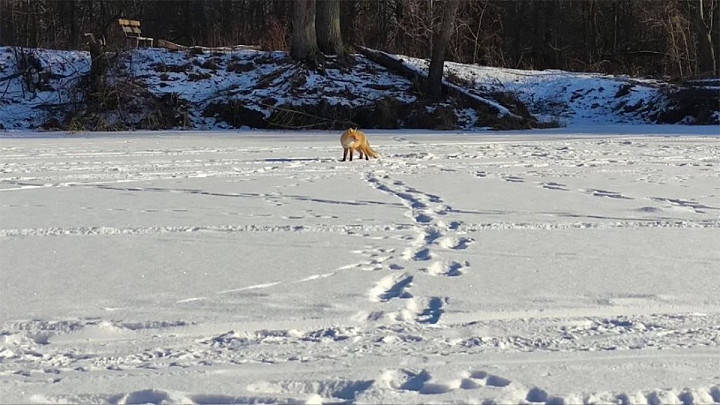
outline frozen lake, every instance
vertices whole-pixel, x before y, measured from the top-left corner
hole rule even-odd
[[[265,132],[73,134],[4,133],[0,139],[0,402],[177,403],[380,403],[580,403],[585,402],[720,403],[720,139],[717,127],[640,126],[512,132],[455,133],[368,131],[370,145],[382,155],[379,160],[343,162],[338,132]]]

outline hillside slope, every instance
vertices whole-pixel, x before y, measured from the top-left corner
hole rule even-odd
[[[498,126],[496,117],[488,117],[453,96],[438,104],[426,102],[422,96],[422,86],[359,55],[343,60],[330,58],[315,70],[293,62],[285,52],[242,50],[229,52],[175,51],[159,48],[139,49],[109,58],[112,68],[107,79],[107,92],[91,103],[83,90],[82,79],[90,70],[89,54],[85,52],[36,49],[22,49],[23,55],[32,55],[38,66],[31,72],[16,48],[0,48],[0,129],[68,129],[72,130],[163,129],[178,128],[201,129],[255,128],[336,129],[353,125],[368,128],[472,129]],[[684,105],[673,99],[683,88],[656,80],[556,71],[526,71],[446,63],[446,78],[471,93],[527,113],[539,121],[567,126],[591,123],[719,123],[718,87],[703,87],[706,94],[699,104]],[[397,55],[409,67],[426,70],[427,61]]]

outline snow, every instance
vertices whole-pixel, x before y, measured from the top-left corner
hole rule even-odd
[[[666,84],[656,80],[607,75],[596,73],[571,72],[556,70],[533,71],[462,64],[447,62],[445,66],[445,75],[457,78],[484,92],[509,92],[515,95],[529,107],[529,111],[545,122],[556,122],[564,126],[621,123],[633,123],[637,124],[651,122],[650,113],[659,111],[667,106],[667,102],[659,91]],[[429,64],[426,60],[397,55],[404,62],[419,69],[427,69]]]
[[[285,105],[313,105],[323,101],[332,105],[369,106],[382,97],[394,97],[406,103],[417,99],[411,92],[412,83],[359,56],[352,66],[339,69],[330,65],[319,74],[292,62],[287,53],[251,50],[240,50],[194,54],[159,48],[144,48],[121,54],[119,59],[122,69],[111,69],[107,81],[138,84],[156,96],[172,94],[187,102],[193,129],[228,129],[231,125],[204,114],[210,104],[241,100],[244,107],[261,112],[267,119],[275,108]],[[31,92],[23,88],[21,76],[0,83],[0,129],[22,130],[38,128],[52,117],[52,111],[62,104],[82,99],[76,87],[80,79],[90,71],[89,53],[85,52],[33,49],[24,49],[36,55],[43,65],[54,73],[50,80],[53,89]],[[14,48],[0,47],[0,79],[9,76],[18,70]],[[123,118],[131,123],[137,114],[122,111]],[[63,120],[62,113],[54,117]],[[123,106],[130,110],[132,106]]]
[[[33,49],[32,53],[36,55],[44,68],[48,68],[53,72],[52,81],[55,88],[32,91],[23,88],[23,79],[20,77],[0,82],[0,125],[0,129],[24,129],[36,127],[47,121],[51,115],[41,107],[45,105],[69,103],[77,99],[74,89],[81,77],[90,71],[90,58],[88,52],[70,51],[62,51],[43,49]],[[5,47],[0,47],[0,79],[9,76],[17,71],[16,58],[13,48]]]
[[[568,128],[509,132],[365,131],[380,160],[341,162],[340,132],[263,131],[84,133],[4,132],[0,141],[0,403],[490,403],[720,403],[720,274],[720,139],[717,126],[573,126]]]
[[[293,62],[285,52],[243,50],[191,53],[158,48],[144,48],[121,54],[117,65],[122,68],[110,70],[108,82],[124,83],[123,91],[144,89],[156,98],[172,95],[180,101],[174,108],[178,110],[187,109],[188,116],[182,125],[193,129],[220,130],[232,128],[235,123],[225,121],[211,107],[215,104],[227,105],[233,102],[249,111],[258,111],[266,120],[274,113],[281,114],[290,106],[348,106],[354,109],[373,108],[380,99],[393,99],[405,104],[417,101],[412,82],[357,54],[352,64],[330,58],[320,70],[312,70]],[[447,62],[445,66],[445,76],[452,79],[450,85],[497,109],[500,115],[513,114],[500,102],[503,94],[515,94],[539,120],[569,127],[614,124],[644,124],[657,122],[660,115],[675,108],[669,96],[683,87],[657,80],[553,70],[539,71],[508,69]],[[36,49],[24,49],[35,54],[44,66],[53,73],[49,81],[51,88],[32,92],[24,90],[21,76],[0,82],[0,129],[15,130],[37,129],[52,119],[64,121],[63,111],[77,105],[83,98],[76,85],[89,70],[89,54],[85,52]],[[138,101],[124,100],[116,111],[106,113],[105,121],[110,124],[118,120],[134,128],[149,113]],[[14,48],[0,47],[0,79],[10,76],[18,70]],[[484,125],[473,109],[457,108],[458,124],[463,129],[475,129]],[[395,55],[410,68],[425,74],[429,63],[425,60]],[[703,89],[711,93],[718,87],[717,79],[688,82],[694,90]],[[709,119],[716,119],[720,113],[707,106]],[[697,118],[691,114],[681,122],[692,125]],[[324,117],[331,122],[338,117]]]
[[[212,102],[242,101],[245,107],[262,112],[266,119],[274,109],[284,104],[299,105],[315,104],[323,100],[332,105],[342,104],[356,106],[366,105],[390,94],[397,95],[411,88],[412,82],[390,74],[384,69],[362,58],[358,59],[357,64],[343,72],[337,69],[329,68],[319,75],[291,62],[286,52],[270,52],[250,50],[196,55],[191,58],[186,52],[177,52],[156,48],[146,48],[132,53],[129,65],[132,69],[132,75],[142,80],[153,94],[175,93],[190,103],[193,119],[199,129],[215,129],[227,127],[224,123],[216,123],[212,117],[204,117],[202,113]],[[167,80],[156,73],[158,66],[186,66],[191,75],[207,75],[210,80],[191,80],[187,73],[168,73]],[[374,89],[373,85],[385,86],[392,85],[400,89],[390,93]],[[305,80],[300,84],[292,90],[292,80]],[[248,69],[235,70],[232,66],[247,65]],[[374,73],[371,77],[366,71],[371,64]],[[407,102],[414,101],[414,97],[401,96]],[[345,94],[356,95],[351,99],[345,98]],[[217,66],[208,67],[207,62],[211,62]],[[294,92],[293,97],[283,95]]]

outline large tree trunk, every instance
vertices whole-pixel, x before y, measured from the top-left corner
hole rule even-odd
[[[713,42],[712,27],[714,21],[716,4],[716,0],[694,0],[689,2],[698,41],[698,69],[700,73],[709,73],[713,75],[718,75],[718,56]]]
[[[434,44],[429,71],[427,83],[427,89],[428,97],[432,99],[439,99],[442,94],[442,80],[444,65],[445,54],[453,31],[455,15],[459,7],[459,0],[447,0],[443,16],[443,20],[440,28],[440,32],[438,37]]]
[[[304,61],[315,61],[319,52],[317,41],[315,25],[316,4],[315,0],[295,0],[294,7],[292,40],[291,47],[291,55],[293,59]]]
[[[343,55],[343,44],[341,36],[340,13],[340,9],[339,0],[319,0],[317,3],[316,17],[315,24],[316,22],[317,41],[321,52],[328,55]]]
[[[87,38],[91,59],[91,66],[89,78],[90,79],[89,92],[93,99],[103,92],[105,85],[105,79],[109,66],[105,53],[105,41],[96,39],[94,35],[90,33],[86,33],[85,36]]]

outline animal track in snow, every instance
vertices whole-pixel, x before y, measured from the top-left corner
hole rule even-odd
[[[412,260],[419,261],[424,261],[431,260],[433,257],[429,247],[423,247],[412,255]]]
[[[437,245],[441,247],[446,249],[457,250],[463,250],[468,248],[470,244],[474,242],[474,239],[462,237],[458,238],[448,237],[442,237],[437,240]]]
[[[603,190],[597,189],[580,189],[585,193],[598,197],[604,197],[616,199],[625,199],[630,200],[634,198],[625,196],[617,192]]]
[[[405,215],[412,219],[415,223],[416,234],[409,246],[404,249],[402,258],[415,263],[414,268],[432,275],[457,276],[462,275],[465,268],[469,266],[469,262],[449,261],[441,260],[436,250],[438,248],[452,251],[466,250],[470,244],[475,241],[471,238],[447,235],[447,233],[457,233],[462,223],[458,221],[443,222],[438,217],[452,212],[452,208],[444,204],[441,196],[423,192],[398,180],[391,180],[389,176],[370,176],[365,177],[370,185],[379,190],[399,198],[408,209]],[[446,299],[435,297],[428,298],[414,298],[408,301],[406,309],[389,314],[389,318],[401,322],[413,320],[420,324],[436,324],[444,312],[443,306],[447,303]],[[413,277],[406,273],[401,276],[386,276],[369,291],[370,298],[375,301],[384,302],[396,297],[409,298],[413,297],[406,289]],[[368,317],[369,320],[377,320],[386,314],[376,312]],[[404,267],[394,263],[388,267],[392,270],[404,269]],[[417,266],[422,262],[431,262],[428,266],[422,267]]]
[[[681,390],[654,390],[647,392],[625,393],[614,393],[606,392],[570,394],[566,396],[553,395],[546,389],[533,385],[520,384],[509,379],[483,370],[471,370],[449,375],[425,369],[418,370],[410,369],[391,369],[383,372],[376,382],[379,388],[383,387],[399,392],[411,392],[420,395],[435,395],[448,394],[458,390],[478,390],[480,397],[473,399],[473,403],[491,404],[502,403],[539,403],[549,405],[584,403],[612,403],[623,404],[640,403],[649,404],[680,403],[684,404],[717,403],[720,396],[720,387],[714,386],[709,389]],[[429,399],[422,399],[417,402],[433,402]]]
[[[379,379],[384,385],[391,389],[399,391],[413,391],[425,395],[433,395],[449,393],[458,389],[467,390],[477,389],[483,387],[490,387],[493,389],[504,389],[510,385],[511,381],[505,378],[482,371],[467,371],[459,373],[455,376],[439,376],[424,369],[419,371],[408,369],[399,369],[395,370],[386,370]]]
[[[375,380],[354,380],[330,379],[318,381],[311,380],[307,381],[299,380],[275,381],[260,381],[251,384],[247,387],[248,391],[260,393],[267,395],[281,395],[306,396],[309,394],[314,394],[318,396],[320,401],[324,403],[323,399],[352,401],[361,393],[367,390],[374,384]]]
[[[343,266],[345,268],[359,268],[366,271],[375,271],[382,270],[385,266],[385,262],[393,258],[391,254],[395,252],[395,249],[387,249],[379,247],[369,246],[364,250],[355,250],[351,252],[365,256],[368,260],[355,264]],[[388,255],[381,255],[386,254]]]
[[[401,200],[411,211],[408,215],[416,222],[422,224],[428,224],[436,220],[438,215],[445,215],[452,208],[441,203],[442,199],[436,195],[422,192],[414,188],[406,186],[402,181],[393,181],[391,185],[383,184],[380,178],[371,176],[365,179],[374,187],[379,190],[393,195]]]
[[[547,183],[542,183],[540,184],[542,188],[550,190],[568,191],[567,186],[563,184],[559,183],[551,182],[545,182]]]
[[[506,387],[511,384],[511,380],[480,370],[464,372],[461,375],[463,379],[462,381],[461,388],[466,389],[470,389],[477,388],[481,386],[486,386],[500,388]]]
[[[423,224],[427,224],[433,221],[434,217],[430,214],[424,212],[420,212],[420,213],[414,216],[414,220],[419,223]]]
[[[510,175],[506,176],[501,177],[506,181],[509,182],[517,183],[521,183],[525,181],[522,177]]]
[[[416,319],[417,322],[423,324],[436,324],[439,320],[441,316],[445,311],[443,307],[447,300],[446,298],[434,297],[427,299],[418,299],[416,298],[409,301],[408,306],[408,310],[417,314]]]
[[[412,294],[407,290],[413,281],[413,276],[406,273],[399,275],[389,275],[381,279],[369,292],[370,299],[377,302],[385,302],[395,298],[411,298]]]
[[[459,276],[463,274],[463,268],[467,267],[469,264],[467,261],[463,264],[459,262],[455,261],[447,262],[439,261],[435,261],[427,267],[426,271],[432,275]]]
[[[383,373],[381,379],[389,388],[397,390],[403,390],[414,391],[423,393],[423,389],[426,383],[431,379],[431,375],[425,369],[418,372],[406,369],[400,369],[398,370],[388,370]]]
[[[696,201],[683,199],[669,198],[655,197],[651,197],[650,199],[657,202],[663,203],[667,203],[674,207],[688,208],[692,210],[696,213],[703,213],[708,209],[715,210],[719,208],[707,206]]]

